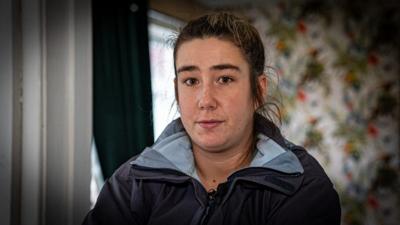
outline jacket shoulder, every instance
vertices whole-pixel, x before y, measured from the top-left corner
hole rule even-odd
[[[326,173],[323,168],[320,164],[313,156],[308,153],[306,149],[300,146],[294,145],[289,149],[297,156],[297,157],[300,161],[304,169],[304,175],[305,177],[314,178],[319,178],[326,179],[331,183]]]
[[[336,225],[340,224],[341,211],[339,197],[332,183],[322,167],[315,158],[311,155],[302,147],[293,145],[290,148],[293,153],[298,157],[304,169],[302,185],[297,192],[289,198],[272,220],[272,224],[316,224]],[[291,214],[291,218],[284,215]]]
[[[112,176],[113,177],[117,177],[115,178],[122,179],[123,181],[127,181],[131,179],[132,179],[132,173],[131,171],[132,167],[131,162],[135,160],[139,155],[137,155],[132,157],[121,165],[118,169],[116,169]]]
[[[145,224],[146,218],[146,213],[133,213],[132,206],[133,194],[137,188],[132,175],[132,167],[130,163],[133,159],[131,158],[117,169],[110,178],[107,179],[104,184],[93,209],[87,214],[83,223],[85,225],[101,225],[106,224],[111,225],[116,224],[120,225]],[[145,208],[142,203],[140,208]]]

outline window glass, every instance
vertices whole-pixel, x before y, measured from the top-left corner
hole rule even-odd
[[[163,130],[171,121],[179,116],[175,101],[174,92],[174,83],[173,50],[168,41],[173,38],[175,34],[174,30],[165,26],[150,22],[149,27],[149,44],[150,54],[151,76],[152,87],[153,107],[153,114],[154,134],[155,140]]]

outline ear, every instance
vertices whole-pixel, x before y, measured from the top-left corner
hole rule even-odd
[[[177,81],[178,83],[176,76],[174,79],[174,85],[175,99],[177,103],[177,104],[179,108],[179,100],[178,89],[178,85]]]
[[[256,96],[257,94],[254,104],[254,110],[256,110],[264,103],[266,99],[265,99],[268,83],[268,81],[266,76],[264,73],[257,76],[256,86]],[[260,98],[260,95],[262,99],[258,99]],[[260,102],[261,100],[261,104]]]
[[[266,96],[266,95],[268,88],[268,81],[267,76],[266,74],[262,74],[260,75],[259,75],[257,79],[258,79],[258,84],[261,90],[261,93],[264,95],[262,96]]]

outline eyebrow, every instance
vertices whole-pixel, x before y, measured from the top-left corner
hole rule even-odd
[[[178,74],[182,72],[186,72],[186,71],[190,72],[191,71],[200,70],[197,66],[191,65],[187,65],[189,66],[183,66],[179,68],[178,67],[177,74]]]
[[[230,64],[217,64],[219,65],[214,65],[209,69],[212,70],[225,70],[229,69],[239,71],[240,73],[240,68],[237,66]],[[186,65],[188,66],[183,66],[178,69],[177,71],[178,75],[179,73],[189,71],[187,72],[193,71],[200,70],[199,67],[192,65]]]
[[[228,69],[235,70],[239,72],[240,72],[240,68],[237,66],[230,64],[217,64],[219,65],[215,65],[211,67],[211,70],[224,70]]]

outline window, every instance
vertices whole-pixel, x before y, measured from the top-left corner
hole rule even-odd
[[[176,105],[174,93],[174,85],[173,81],[174,79],[173,54],[172,46],[170,45],[171,41],[176,34],[177,28],[181,26],[182,22],[176,20],[154,11],[149,11],[149,47],[150,55],[151,77],[152,87],[153,109],[154,136],[156,140],[163,130],[171,121],[179,116],[179,115]]]

